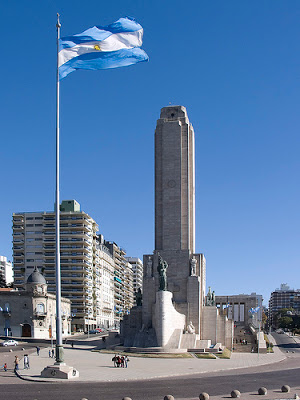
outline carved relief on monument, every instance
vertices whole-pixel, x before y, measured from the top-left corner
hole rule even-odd
[[[150,256],[148,256],[148,258],[146,266],[146,277],[152,277],[153,271],[153,264],[152,257]]]

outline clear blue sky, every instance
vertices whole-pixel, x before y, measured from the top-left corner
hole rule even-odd
[[[1,2],[1,48],[2,60],[0,66],[1,94],[1,151],[0,254],[11,258],[12,237],[11,220],[13,211],[53,210],[55,183],[55,115],[56,11],[61,14],[62,36],[78,33],[94,25],[106,25],[123,16],[133,16],[144,28],[144,49],[150,57],[150,62],[114,70],[74,72],[61,82],[61,198],[78,200],[83,209],[99,223],[100,232],[126,249],[128,256],[140,256],[154,250],[154,131],[161,107],[171,104],[185,105],[196,134],[196,251],[204,253],[207,259],[207,282],[218,294],[261,293],[267,301],[271,292],[283,282],[300,289],[300,207],[299,169],[300,165],[299,66],[300,2],[296,0],[225,1],[133,0],[100,1],[50,0],[24,2],[20,0]]]

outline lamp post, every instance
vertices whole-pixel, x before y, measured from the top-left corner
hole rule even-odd
[[[50,314],[50,316],[51,322],[50,320],[51,326],[51,338],[50,336],[51,342],[51,351],[53,348],[53,319],[52,321],[53,314]]]

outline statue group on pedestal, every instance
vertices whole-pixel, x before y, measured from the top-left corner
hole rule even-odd
[[[215,306],[215,291],[211,292],[211,288],[210,286],[206,297],[206,306]]]

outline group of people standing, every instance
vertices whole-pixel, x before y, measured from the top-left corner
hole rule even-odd
[[[115,354],[112,360],[114,363],[114,367],[118,367],[125,368],[123,367],[127,368],[128,366],[129,358],[125,355],[126,356],[122,356]]]
[[[54,358],[55,354],[54,348],[50,349],[49,350],[48,355],[49,353],[49,358]]]

